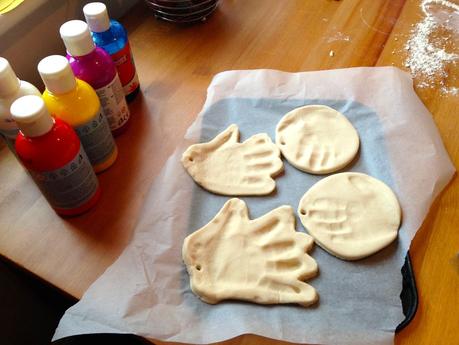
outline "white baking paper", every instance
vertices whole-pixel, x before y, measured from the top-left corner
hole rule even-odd
[[[299,73],[288,73],[270,70],[230,71],[216,75],[210,85],[204,107],[151,187],[132,240],[119,258],[88,290],[80,301],[66,312],[56,331],[54,339],[85,333],[134,333],[150,339],[197,344],[217,342],[244,334],[255,334],[296,343],[323,344],[392,344],[394,329],[404,319],[399,296],[402,288],[401,266],[412,239],[427,213],[432,201],[446,185],[455,171],[446,152],[430,114],[415,94],[410,76],[396,68],[382,67],[378,68],[359,68]],[[195,184],[180,164],[181,153],[192,143],[209,140],[233,122],[239,125],[242,141],[255,133],[266,132],[273,138],[276,124],[283,115],[294,108],[309,104],[325,104],[343,113],[358,130],[361,141],[359,157],[343,170],[364,172],[385,182],[395,191],[403,211],[403,221],[398,240],[375,255],[355,262],[345,262],[330,255],[317,246],[311,253],[319,265],[320,275],[308,282],[316,288],[320,296],[320,302],[311,308],[289,305],[267,306],[231,301],[210,305],[200,301],[190,290],[188,276],[181,258],[181,247],[185,237],[208,222],[229,198],[208,193]],[[267,197],[244,197],[253,219],[280,205],[290,204],[295,210],[303,193],[324,176],[313,176],[297,170],[285,162],[285,174],[277,179],[277,192]],[[297,217],[297,231],[304,230]]]

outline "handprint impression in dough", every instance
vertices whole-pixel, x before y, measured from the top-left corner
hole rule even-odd
[[[265,133],[254,135],[244,142],[239,144],[239,131],[237,126],[233,124],[209,142],[192,145],[185,151],[182,157],[182,164],[194,180],[205,189],[218,194],[227,195],[265,195],[271,193],[275,188],[276,184],[272,177],[278,175],[283,169],[283,164],[280,158],[280,151],[277,147]]]
[[[328,198],[317,198],[307,210],[301,209],[300,212],[301,215],[309,217],[311,222],[314,222],[317,229],[323,233],[328,235],[332,240],[338,237],[344,238],[351,234],[352,230],[352,223],[354,223],[364,209],[363,205],[361,203],[352,201],[349,202],[338,199]]]
[[[186,238],[183,247],[183,258],[190,276],[190,283],[192,291],[207,303],[214,304],[227,299],[238,299],[263,304],[297,303],[303,306],[307,306],[317,301],[318,296],[314,288],[303,281],[317,275],[318,269],[316,261],[306,253],[314,246],[312,237],[304,233],[295,231],[295,218],[291,206],[282,206],[254,220],[249,219],[246,204],[241,199],[233,198],[228,201],[214,218],[209,223]]]
[[[298,209],[301,221],[307,230],[314,238],[317,244],[332,254],[346,260],[357,260],[375,253],[391,243],[397,236],[401,218],[401,210],[397,198],[390,188],[380,181],[370,176],[360,173],[342,173],[332,175],[318,182],[305,193],[300,202]]]
[[[305,122],[303,122],[301,130],[298,130],[296,136],[300,139],[296,147],[297,151],[295,155],[295,161],[298,161],[303,166],[311,167],[311,170],[315,172],[321,169],[327,171],[333,168],[334,163],[338,157],[338,154],[332,145],[323,142],[309,125]]]
[[[359,140],[358,133],[346,117],[334,109],[323,105],[310,105],[294,109],[286,114],[279,122],[276,129],[276,143],[287,160],[298,169],[313,174],[324,174],[336,171],[347,165],[356,156],[359,146]]]

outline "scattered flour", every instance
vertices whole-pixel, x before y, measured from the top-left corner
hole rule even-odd
[[[411,35],[404,48],[407,52],[407,58],[404,66],[410,69],[413,77],[420,77],[416,87],[423,88],[430,88],[435,86],[439,86],[442,93],[455,95],[459,94],[459,88],[446,85],[445,81],[448,77],[447,66],[459,64],[459,57],[457,43],[459,41],[458,34],[459,6],[451,1],[443,0],[423,0],[421,4],[425,16],[422,21],[416,24],[411,31]]]
[[[336,41],[345,41],[349,42],[351,40],[350,36],[346,35],[343,33],[339,31],[338,30],[335,34],[327,39],[327,43],[328,43]]]

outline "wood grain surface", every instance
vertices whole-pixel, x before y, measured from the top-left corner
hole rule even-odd
[[[75,297],[80,297],[89,286],[118,256],[129,241],[146,192],[174,147],[203,105],[207,87],[213,75],[224,70],[237,69],[268,68],[293,72],[358,66],[393,65],[403,68],[406,52],[404,45],[414,24],[421,21],[420,0],[285,0],[222,0],[217,11],[203,24],[180,26],[156,20],[143,4],[139,3],[122,21],[127,26],[143,92],[131,105],[132,121],[128,131],[117,138],[120,158],[112,168],[100,175],[103,196],[95,209],[79,217],[63,219],[55,215],[31,180],[11,153],[5,147],[0,150],[0,254]],[[459,249],[459,184],[455,178],[432,208],[422,228],[416,236],[411,249],[420,298],[420,305],[414,321],[396,337],[396,344],[430,345],[435,344],[459,344],[459,260],[457,256]],[[417,89],[419,96],[432,114],[455,166],[459,164],[459,150],[457,110],[459,105],[458,96],[441,94],[438,87]],[[261,337],[242,336],[222,344],[281,344]],[[450,75],[457,74],[459,66],[450,66]],[[457,82],[446,78],[445,83]]]
[[[419,345],[440,344],[459,344],[459,218],[459,182],[456,176],[446,189],[434,203],[422,227],[417,233],[410,250],[414,268],[420,301],[418,310],[413,321],[396,338],[395,344]],[[418,77],[414,79],[415,88],[420,98],[433,115],[434,120],[438,127],[446,148],[455,166],[459,167],[459,123],[458,119],[459,99],[459,94],[449,94],[441,91],[438,85],[443,82],[448,88],[459,87],[459,83],[455,79],[459,74],[459,64],[445,66],[448,70],[448,77],[437,80],[435,86],[431,88],[419,87],[426,78]],[[424,16],[417,1],[407,1],[379,59],[376,65],[394,65],[407,70],[405,63],[408,52],[404,47],[406,41],[409,37],[414,24],[418,23]],[[459,43],[459,34],[450,38]],[[458,46],[453,52],[459,54]]]

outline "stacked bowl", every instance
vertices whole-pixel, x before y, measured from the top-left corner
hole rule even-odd
[[[145,0],[147,6],[153,10],[156,17],[162,19],[173,22],[182,23],[190,23],[207,20],[205,19],[214,11],[218,4],[218,0]]]

